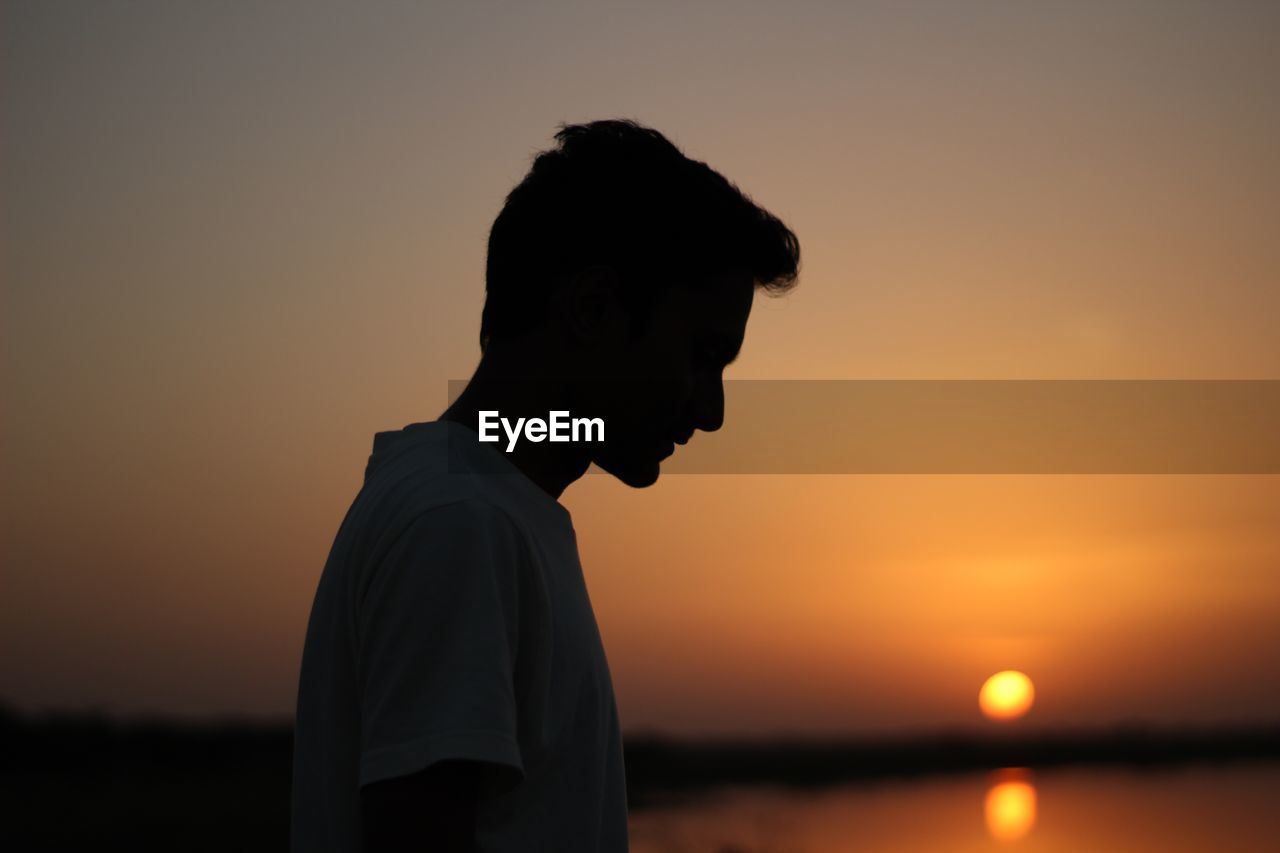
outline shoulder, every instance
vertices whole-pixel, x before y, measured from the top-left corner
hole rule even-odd
[[[386,466],[367,480],[356,500],[362,506],[361,523],[373,532],[381,547],[375,547],[375,552],[385,551],[387,546],[411,531],[443,527],[450,523],[460,526],[461,532],[484,526],[500,530],[511,521],[505,517],[500,504],[475,474],[442,471],[440,465],[414,464],[420,460],[408,458]]]
[[[484,557],[497,560],[519,556],[526,550],[526,533],[507,508],[483,494],[463,492],[446,497],[437,495],[431,500],[416,501],[411,508],[407,507],[386,527],[383,547],[379,549],[384,561],[415,563],[449,561],[463,557],[472,561]]]
[[[415,532],[422,536],[434,536],[449,539],[463,539],[474,537],[489,539],[516,539],[524,537],[522,527],[507,508],[486,494],[476,491],[463,491],[446,498],[419,503],[405,521],[402,528],[407,532]]]
[[[520,587],[533,558],[524,534],[506,511],[482,496],[470,495],[430,506],[405,519],[395,530],[388,532],[387,544],[366,568],[358,594],[358,608],[407,608],[423,611],[439,607],[462,606],[476,600],[502,601]]]

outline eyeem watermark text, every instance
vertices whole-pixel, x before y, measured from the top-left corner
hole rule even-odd
[[[550,411],[546,420],[539,418],[517,418],[514,423],[500,416],[497,410],[482,410],[478,412],[479,441],[492,443],[499,442],[502,438],[496,433],[500,425],[508,440],[506,452],[512,452],[522,434],[526,440],[537,443],[546,440],[553,442],[600,442],[604,440],[604,423],[602,418],[571,418],[569,411]]]

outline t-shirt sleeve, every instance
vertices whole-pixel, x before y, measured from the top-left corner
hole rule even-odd
[[[411,774],[448,758],[501,764],[524,774],[517,736],[517,711],[514,685],[520,565],[528,559],[520,533],[504,512],[474,497],[427,510],[410,523],[375,566],[356,609],[361,723],[360,785]]]

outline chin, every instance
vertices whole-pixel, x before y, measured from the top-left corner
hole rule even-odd
[[[624,478],[620,478],[625,484],[634,488],[646,488],[653,485],[659,479],[660,473],[659,466],[655,463],[647,468],[640,470],[634,471],[631,476]]]
[[[659,460],[632,460],[622,461],[610,460],[597,462],[598,467],[610,474],[628,486],[635,488],[645,488],[651,486],[658,480],[660,473],[660,465]]]

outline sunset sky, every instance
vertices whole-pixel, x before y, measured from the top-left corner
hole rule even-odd
[[[0,701],[24,710],[94,708],[124,715],[291,715],[306,617],[332,537],[358,487],[375,432],[435,418],[477,361],[486,233],[504,198],[561,123],[628,116],[663,131],[690,156],[708,162],[797,231],[804,255],[800,286],[784,299],[758,298],[733,379],[1280,379],[1280,50],[1280,5],[1153,2],[167,4],[6,3],[0,11],[0,335],[2,339]],[[1280,476],[671,475],[643,492],[591,475],[565,492],[627,729],[684,733],[867,732],[956,724],[982,726],[977,691],[991,673],[1018,668],[1035,680],[1036,706],[1020,725],[1224,722],[1280,719]]]

